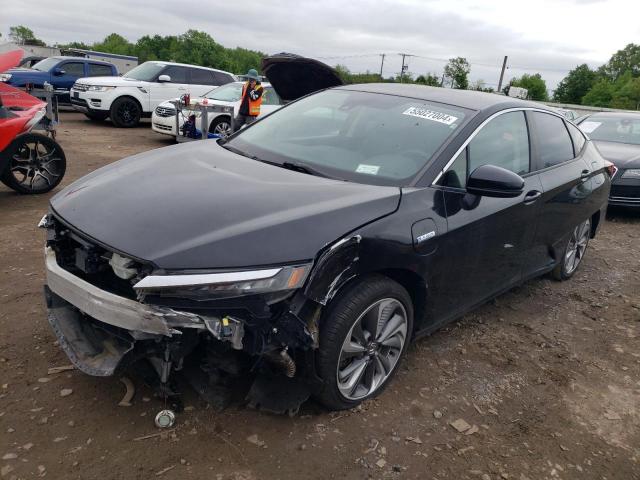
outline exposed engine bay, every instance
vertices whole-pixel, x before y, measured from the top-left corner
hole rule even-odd
[[[246,391],[245,401],[249,406],[276,413],[295,414],[314,389],[313,350],[318,348],[319,321],[323,306],[342,282],[347,279],[346,268],[338,269],[330,286],[315,283],[315,289],[286,290],[276,294],[248,295],[234,298],[198,299],[156,290],[151,284],[157,269],[152,265],[111,250],[80,233],[52,214],[47,214],[39,225],[47,230],[46,255],[47,284],[45,290],[49,321],[62,347],[77,368],[92,376],[109,376],[125,371],[142,378],[177,410],[181,409],[179,384],[185,379],[208,403],[219,409],[227,407],[240,386]],[[336,270],[336,265],[319,257],[323,272]],[[314,284],[310,268],[296,275],[304,274],[307,285]],[[357,255],[351,249],[348,257],[357,260]],[[343,258],[338,263],[345,266]]]

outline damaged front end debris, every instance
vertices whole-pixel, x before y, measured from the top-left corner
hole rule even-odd
[[[170,272],[158,269],[153,265],[111,250],[80,233],[50,213],[39,224],[48,232],[45,253],[47,277],[45,289],[49,322],[65,352],[76,367],[89,375],[108,376],[124,370],[132,370],[151,384],[162,397],[171,401],[175,408],[180,408],[179,393],[174,373],[179,372],[215,408],[224,408],[232,399],[232,388],[253,378],[246,399],[250,406],[278,413],[295,413],[311,393],[314,375],[310,352],[318,348],[319,322],[323,306],[342,282],[349,277],[349,268],[357,259],[358,236],[338,245],[341,255],[329,254],[319,258],[317,267],[323,272],[336,272],[332,285],[324,285],[310,278],[311,262],[250,271]]]

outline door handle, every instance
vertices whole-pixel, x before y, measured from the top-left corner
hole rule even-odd
[[[528,192],[527,193],[523,199],[523,203],[528,204],[534,203],[536,200],[542,196],[542,192],[541,192],[537,190],[533,190]]]
[[[591,172],[588,170],[586,169],[581,172],[581,177],[579,177],[583,180],[587,180],[590,176]]]

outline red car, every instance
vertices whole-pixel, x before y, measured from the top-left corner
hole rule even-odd
[[[57,186],[63,178],[66,167],[66,158],[60,145],[50,137],[40,134],[30,132],[44,116],[46,111],[46,103],[21,90],[0,82],[0,181],[17,192],[35,194],[48,192]],[[0,73],[19,64],[23,52],[18,50],[0,55]]]

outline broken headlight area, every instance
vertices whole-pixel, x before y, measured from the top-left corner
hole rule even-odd
[[[320,305],[304,296],[302,289],[311,269],[310,263],[245,271],[168,273],[159,271],[152,265],[102,246],[50,216],[42,222],[47,230],[46,264],[47,268],[46,295],[49,321],[63,349],[78,368],[91,375],[108,376],[122,370],[137,372],[164,397],[175,401],[180,398],[174,377],[184,378],[210,403],[219,408],[230,402],[232,387],[251,379],[247,397],[248,404],[275,412],[295,411],[309,395],[308,376],[304,370],[309,351],[317,348]]]

